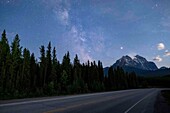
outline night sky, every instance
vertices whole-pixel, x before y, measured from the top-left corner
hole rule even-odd
[[[165,66],[170,67],[170,0],[0,0],[0,28],[1,34],[5,28],[7,32],[7,36],[10,44],[14,38],[16,34],[19,34],[21,41],[21,45],[29,49],[30,51],[35,53],[37,60],[40,56],[39,47],[42,45],[47,46],[49,41],[51,41],[52,45],[56,47],[57,51],[57,58],[61,61],[64,54],[69,50],[72,60],[77,53],[81,62],[85,62],[88,60],[101,60],[104,66],[108,66],[112,65],[115,61],[124,55],[128,55],[132,57],[137,54],[143,56],[148,60],[153,61],[157,64],[158,67]]]

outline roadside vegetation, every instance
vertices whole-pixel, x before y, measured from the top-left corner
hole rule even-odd
[[[161,93],[166,100],[169,106],[170,106],[170,90],[162,90]]]
[[[142,83],[144,87],[150,87],[165,88],[170,88],[170,74],[168,75],[156,77],[138,77],[138,79],[141,83],[141,85]]]

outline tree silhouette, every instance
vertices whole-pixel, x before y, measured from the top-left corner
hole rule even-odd
[[[109,90],[114,90],[132,88],[136,88],[144,81],[149,82],[152,80],[146,79],[141,79],[138,83],[138,78],[134,72],[130,73],[124,72],[123,68],[119,67],[113,69],[112,65],[108,71],[108,76],[104,76],[103,67],[102,62],[99,60],[96,64],[96,60],[91,62],[89,60],[85,63],[81,64],[77,54],[75,56],[73,63],[71,63],[69,51],[64,55],[61,64],[57,59],[55,46],[52,51],[51,41],[49,42],[46,50],[44,44],[40,48],[40,56],[38,61],[35,57],[34,53],[30,53],[30,51],[25,47],[22,52],[22,48],[20,45],[20,41],[19,36],[17,33],[10,47],[6,36],[6,32],[4,29],[0,42],[0,93],[0,99],[19,98],[24,97],[28,97],[50,95],[70,94],[90,92],[95,92]],[[164,83],[160,80],[157,80],[161,83]]]

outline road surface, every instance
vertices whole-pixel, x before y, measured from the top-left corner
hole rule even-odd
[[[154,105],[156,98],[157,95],[160,90],[160,89],[153,88],[151,89],[136,89],[128,90],[116,91],[99,93],[87,94],[78,95],[70,96],[55,97],[43,98],[25,99],[9,101],[1,101],[0,104],[0,113],[153,113],[154,109]]]

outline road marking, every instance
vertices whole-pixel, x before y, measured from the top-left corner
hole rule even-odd
[[[107,92],[97,93],[89,94],[77,95],[65,97],[60,97],[48,99],[38,100],[29,101],[21,102],[17,102],[4,104],[0,104],[0,107],[11,106],[25,104],[36,103],[41,102],[52,101],[57,100],[70,99],[78,97],[85,97],[97,95],[111,94],[123,92],[133,91],[135,90],[123,90],[121,91]]]
[[[132,109],[138,104],[146,98],[150,96],[150,95],[154,93],[155,92],[153,92],[149,94],[144,97],[137,102],[124,112],[125,113],[127,113]]]
[[[119,95],[115,96],[111,95],[113,96],[109,96],[106,98],[99,98],[101,99],[91,101],[91,100],[86,102],[80,103],[74,105],[64,106],[63,107],[54,109],[44,112],[42,113],[48,113],[63,112],[63,111],[67,112],[67,110],[80,107],[83,106],[91,105],[102,102],[115,99],[116,98],[121,98],[125,95]]]

